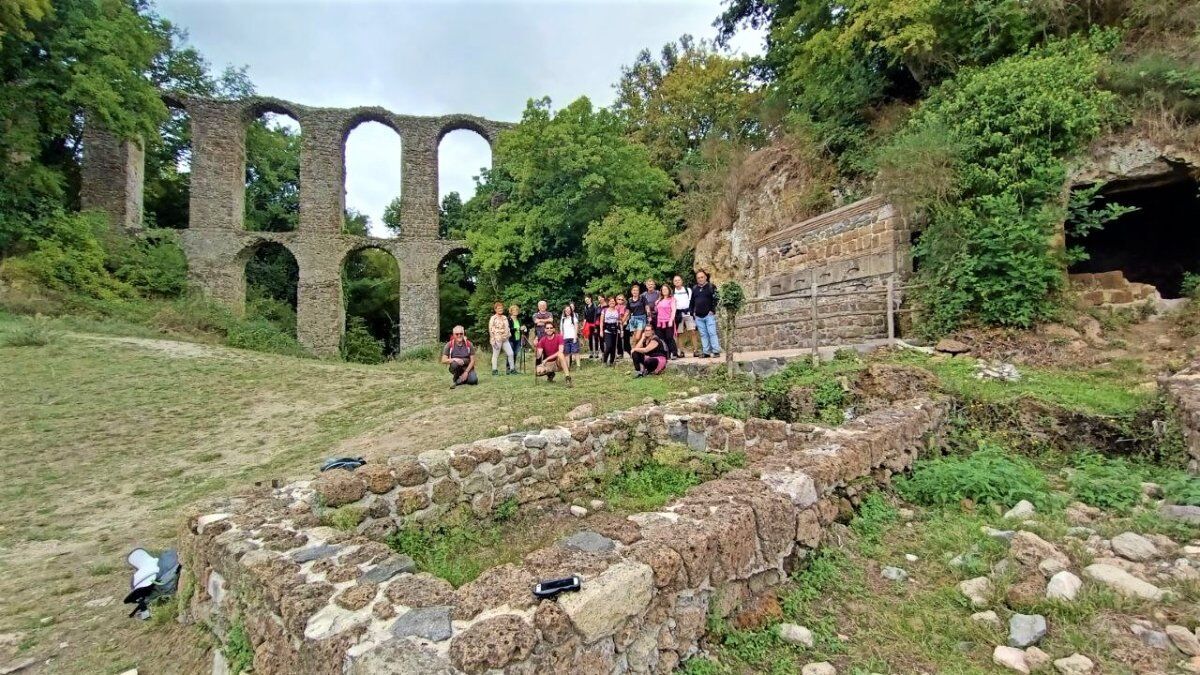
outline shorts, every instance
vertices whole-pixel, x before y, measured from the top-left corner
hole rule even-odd
[[[689,313],[682,313],[677,323],[680,332],[697,331],[697,325],[694,316]]]
[[[631,316],[629,319],[627,324],[630,331],[638,331],[644,329],[647,324],[647,316]]]
[[[557,359],[543,359],[537,366],[538,370],[544,373],[555,372],[559,372],[559,364]]]
[[[564,353],[569,355],[579,353],[580,349],[578,342],[574,339],[565,339],[564,342]]]

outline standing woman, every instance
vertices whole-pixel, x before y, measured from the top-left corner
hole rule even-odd
[[[505,309],[502,302],[495,302],[494,307],[494,314],[490,317],[488,325],[489,340],[492,351],[492,375],[496,376],[498,372],[498,356],[502,352],[506,355],[506,374],[514,374],[514,355],[510,339],[512,334],[509,321],[505,314]]]
[[[574,368],[574,355],[580,352],[580,348],[578,342],[578,336],[579,328],[575,314],[573,304],[567,304],[562,311],[560,322],[560,333],[564,342],[564,352],[569,362],[570,367]]]
[[[671,287],[664,285],[661,297],[656,304],[655,313],[656,320],[655,329],[655,334],[665,349],[668,357],[674,357],[677,353],[677,346],[675,337],[676,325],[675,321],[676,313],[675,302]]]
[[[519,318],[520,309],[518,305],[514,304],[509,307],[509,313],[508,317],[510,330],[510,335],[509,339],[514,361],[514,372],[517,359],[521,355],[521,350],[523,334],[523,327]]]
[[[626,299],[621,293],[616,296],[617,309],[620,311],[620,335],[617,342],[617,356],[624,359],[624,354],[629,351],[629,333],[628,322],[630,316],[626,304]]]
[[[593,304],[591,295],[585,295],[584,322],[589,351],[588,358],[593,359],[597,358],[602,342],[600,334],[599,317],[604,305],[602,296],[600,304]]]
[[[601,335],[603,339],[603,362],[610,367],[614,365],[618,346],[620,344],[622,328],[622,315],[615,298],[609,297],[608,306],[601,311]]]
[[[685,346],[691,342],[693,355],[697,356],[699,348],[697,344],[696,324],[692,311],[692,290],[684,284],[683,278],[676,274],[673,278],[673,293],[676,309],[675,325],[676,331],[678,352],[674,355],[678,358],[683,358]]]

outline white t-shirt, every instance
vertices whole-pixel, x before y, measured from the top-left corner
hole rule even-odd
[[[686,313],[690,310],[691,290],[685,286],[684,288],[675,290],[673,297],[675,302],[676,310],[682,312]]]
[[[577,322],[574,317],[563,317],[560,322],[560,332],[564,340],[577,340]]]

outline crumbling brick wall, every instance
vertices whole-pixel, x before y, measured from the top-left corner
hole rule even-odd
[[[842,490],[859,479],[886,481],[927,448],[946,414],[945,402],[927,399],[901,400],[836,429],[766,420],[739,421],[705,412],[715,402],[710,398],[660,406],[650,405],[561,427],[482,441],[392,461],[373,470],[297,484],[262,495],[229,500],[220,512],[189,517],[182,531],[183,564],[197,580],[188,615],[209,625],[221,640],[234,621],[242,624],[255,651],[254,668],[258,673],[482,673],[667,673],[698,651],[709,616],[727,617],[758,602],[821,542],[823,529],[849,507]],[[571,485],[571,473],[604,464],[604,448],[621,439],[686,443],[695,450],[747,453],[748,466],[696,487],[661,510],[612,520],[585,535],[583,543],[561,543],[527,554],[520,564],[498,565],[457,589],[429,574],[415,572],[412,561],[368,537],[318,526],[314,510],[318,500],[361,505],[369,512],[358,531],[374,533],[379,522],[395,525],[438,504],[464,503],[483,512],[503,494],[536,500]],[[530,592],[537,579],[582,575],[583,590],[537,603]],[[427,495],[430,503],[411,511],[411,494]],[[521,472],[537,465],[560,467],[561,472]]]

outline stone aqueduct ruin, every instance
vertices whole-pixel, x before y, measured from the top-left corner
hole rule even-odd
[[[187,112],[191,122],[192,148],[188,229],[179,232],[192,280],[204,293],[240,311],[245,304],[245,265],[259,247],[272,242],[287,248],[298,264],[297,338],[316,355],[336,354],[345,323],[341,276],[342,265],[351,253],[368,247],[386,250],[397,260],[400,272],[398,311],[401,349],[432,343],[438,339],[438,268],[446,257],[465,248],[465,242],[438,238],[438,146],[445,134],[463,129],[478,133],[491,145],[507,124],[469,115],[417,116],[397,114],[379,107],[341,108],[311,107],[264,96],[231,101],[171,96],[168,103]],[[396,240],[343,234],[345,205],[345,142],[350,132],[364,122],[380,122],[398,133],[402,142],[401,233]],[[301,125],[299,220],[297,230],[287,232],[254,232],[245,230],[246,130],[252,120],[265,113],[287,114]],[[142,226],[143,150],[136,141],[123,140],[92,123],[85,130],[81,200],[83,208],[104,210],[116,224],[135,231]]]

